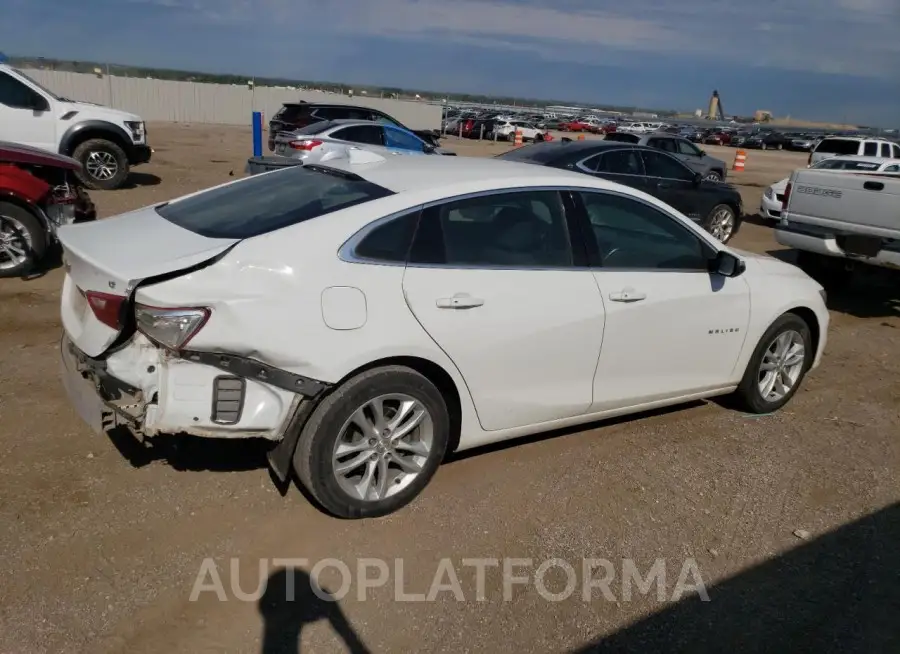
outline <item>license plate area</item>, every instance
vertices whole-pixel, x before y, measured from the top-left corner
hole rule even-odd
[[[840,235],[836,237],[837,245],[849,255],[854,256],[874,257],[878,255],[883,247],[884,239],[878,237],[862,235]]]

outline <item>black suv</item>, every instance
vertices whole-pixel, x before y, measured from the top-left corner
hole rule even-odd
[[[410,129],[397,120],[385,113],[365,106],[300,101],[296,103],[285,103],[269,122],[268,148],[273,152],[275,147],[275,137],[278,132],[291,131],[322,121],[343,120],[368,120],[378,122],[386,122],[416,134],[427,143],[436,147],[440,146],[439,132],[435,130],[416,130]]]
[[[669,153],[645,146],[609,141],[579,141],[564,140],[524,146],[500,155],[496,158],[571,170],[606,179],[641,190],[665,202],[704,228],[721,242],[725,243],[738,231],[742,216],[742,201],[738,190],[732,185],[704,180],[702,175],[692,170]]]
[[[790,145],[790,139],[780,132],[766,131],[754,134],[742,142],[742,147],[749,148],[756,148],[764,150],[771,149],[781,150]]]

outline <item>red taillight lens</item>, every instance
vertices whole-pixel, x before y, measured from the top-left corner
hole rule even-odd
[[[90,291],[81,291],[95,316],[101,323],[113,329],[119,329],[121,323],[120,319],[122,307],[127,298],[124,297],[100,292]]]
[[[785,189],[783,196],[782,207],[782,212],[785,211],[789,200],[792,188],[792,183],[788,182]]]
[[[295,150],[306,151],[310,151],[317,147],[321,146],[323,142],[319,140],[307,139],[302,140],[297,140],[289,142],[289,147]]]

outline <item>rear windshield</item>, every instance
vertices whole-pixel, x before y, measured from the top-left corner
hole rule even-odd
[[[280,111],[276,114],[275,118],[281,120],[288,122],[292,122],[296,121],[304,115],[309,113],[309,107],[306,105],[284,105]]]
[[[496,156],[495,158],[504,160],[513,161],[544,164],[557,160],[563,153],[562,148],[566,146],[564,142],[558,143],[540,143],[523,146]]]
[[[612,132],[605,135],[604,140],[611,141],[619,142],[636,143],[640,141],[640,137],[634,134],[616,132]]]
[[[317,166],[298,166],[260,175],[156,208],[159,215],[178,226],[210,238],[244,239],[267,233],[336,211],[394,194],[387,189],[367,181],[356,175]]]
[[[823,153],[847,155],[857,155],[859,148],[859,141],[843,139],[823,139],[815,149],[815,153]]]

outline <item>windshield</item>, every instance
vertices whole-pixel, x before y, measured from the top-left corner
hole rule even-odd
[[[58,96],[53,92],[41,84],[25,73],[18,69],[14,69],[17,75],[29,81],[33,85],[52,98],[58,101],[63,101],[64,99]]]
[[[158,207],[157,213],[175,225],[210,238],[244,239],[274,231],[359,204],[391,195],[391,191],[352,174],[319,166],[298,166],[256,176]]]

